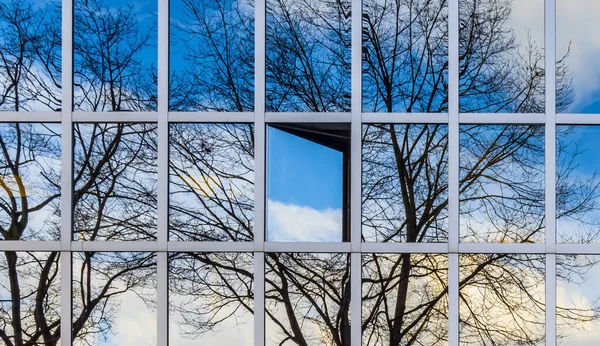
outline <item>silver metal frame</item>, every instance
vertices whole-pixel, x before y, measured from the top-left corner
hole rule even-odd
[[[458,45],[459,9],[458,0],[449,0],[449,109],[447,113],[435,114],[400,113],[362,113],[361,0],[352,0],[352,97],[350,113],[265,113],[265,69],[266,0],[255,0],[255,112],[236,113],[168,112],[169,42],[169,0],[158,0],[158,111],[143,113],[100,113],[72,112],[72,89],[73,47],[73,4],[71,0],[62,0],[62,81],[63,87],[62,112],[2,112],[0,118],[1,122],[62,122],[62,200],[61,241],[0,241],[0,251],[61,251],[61,312],[62,316],[61,337],[63,346],[71,346],[71,253],[75,251],[157,251],[158,303],[158,346],[168,346],[168,320],[167,251],[253,252],[255,261],[255,311],[265,311],[265,252],[338,252],[351,253],[352,317],[359,322],[361,314],[361,253],[434,253],[447,254],[449,258],[449,346],[459,346],[459,253],[515,253],[546,254],[546,345],[556,345],[556,254],[600,254],[600,244],[556,244],[555,222],[546,222],[546,244],[471,244],[459,242],[459,125],[464,123],[499,124],[545,124],[546,220],[555,220],[556,124],[600,124],[600,115],[555,114],[555,0],[545,0],[545,22],[546,114],[459,114]],[[448,123],[449,157],[449,232],[448,243],[385,244],[361,243],[361,136],[363,123]],[[170,122],[253,122],[255,126],[255,186],[254,243],[172,242],[168,241],[168,139]],[[351,124],[351,243],[287,243],[265,242],[265,125],[271,122],[338,122]],[[78,122],[158,122],[158,229],[156,242],[80,242],[71,240],[72,168],[72,124]],[[265,345],[265,313],[254,313],[254,345]],[[360,346],[362,342],[360,328],[352,328],[352,346]]]

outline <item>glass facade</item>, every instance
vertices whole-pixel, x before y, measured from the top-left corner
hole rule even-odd
[[[584,0],[129,0],[5,0],[0,5],[0,345],[111,346],[274,345],[324,346],[485,345],[596,345],[600,337],[600,139],[600,71],[595,68],[600,46],[594,29],[600,15],[600,5]]]

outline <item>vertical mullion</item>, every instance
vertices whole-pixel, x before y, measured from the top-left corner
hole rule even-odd
[[[62,4],[62,31],[61,35],[62,47],[62,62],[61,81],[62,85],[61,112],[61,142],[62,146],[61,157],[61,257],[60,264],[61,292],[60,296],[61,302],[61,331],[61,346],[70,346],[72,338],[72,287],[71,283],[72,269],[71,254],[72,222],[72,199],[73,183],[72,176],[73,162],[72,136],[73,138],[72,119],[73,97],[72,93],[73,75],[73,0],[64,0]]]
[[[254,324],[255,322],[254,331],[254,346],[261,346],[265,344],[265,252],[255,252],[254,257]]]
[[[448,18],[448,53],[448,74],[449,78],[448,99],[449,122],[448,127],[448,158],[449,162],[448,191],[448,229],[449,271],[448,276],[449,280],[448,299],[449,346],[459,346],[459,301],[458,297],[459,283],[458,255],[459,247],[459,134],[459,75],[458,71],[459,25],[459,0],[450,0]]]
[[[168,121],[169,75],[169,0],[158,0],[158,161],[158,189],[157,194],[158,202],[157,233],[158,249],[161,251],[167,251],[168,229],[168,138],[169,134]]]
[[[449,315],[449,331],[448,335],[449,341],[448,345],[453,346],[459,345],[459,277],[460,273],[459,268],[459,253],[450,253],[448,256],[448,293]]]
[[[556,276],[556,254],[547,253],[545,257],[546,262],[545,266],[546,272],[546,287],[545,291],[546,307],[546,340],[545,344],[548,346],[556,345],[556,285],[557,281]]]
[[[361,219],[362,199],[361,195],[362,183],[361,161],[362,113],[362,0],[353,0],[351,11],[352,15],[351,20],[351,111],[352,115],[351,122],[351,148],[350,153],[351,157],[350,178],[350,201],[351,263],[351,315],[352,319],[351,346],[360,346],[362,342],[361,324],[362,320],[361,311],[361,229]]]
[[[255,113],[255,146],[254,150],[255,160],[255,175],[254,192],[255,196],[254,217],[254,242],[256,251],[263,251],[264,247],[265,231],[265,124],[265,74],[266,16],[266,0],[256,0],[255,7],[255,83],[255,93],[254,105]]]
[[[361,301],[362,297],[362,289],[361,285],[362,279],[362,254],[358,252],[352,252],[350,260],[351,268],[350,277],[351,283],[351,346],[358,346],[362,345],[362,333],[361,329],[362,321],[362,305]]]
[[[556,109],[555,105],[556,85],[556,73],[555,69],[556,55],[555,29],[556,21],[556,7],[555,0],[545,0],[545,67],[546,71],[545,90],[546,95],[545,100],[546,119],[545,130],[545,185],[546,253],[546,330],[546,345],[551,346],[556,345],[556,229],[556,148]]]
[[[168,252],[160,251],[156,253],[157,269],[157,302],[158,300],[157,309],[157,333],[158,341],[157,346],[167,346],[169,338],[168,311]]]
[[[254,212],[254,312],[254,346],[265,346],[265,256],[264,252],[265,230],[265,201],[266,197],[265,180],[265,160],[266,154],[265,135],[265,109],[266,33],[266,0],[255,0],[255,65],[254,86],[255,94],[254,103],[255,137],[254,142],[255,170],[254,193],[255,197]]]
[[[168,147],[169,133],[168,116],[169,92],[169,0],[158,0],[158,6],[158,131],[158,187],[157,196],[158,200],[157,233],[158,251],[156,260],[157,264],[157,346],[168,346],[168,340],[168,252],[168,197]]]

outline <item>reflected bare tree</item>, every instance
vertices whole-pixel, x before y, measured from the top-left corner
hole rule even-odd
[[[29,1],[8,0],[0,4],[0,60],[0,111],[15,111],[60,110],[61,104],[61,24],[60,1],[48,1],[44,7]]]
[[[155,44],[155,24],[147,28],[141,23],[141,16],[134,11],[133,5],[109,3],[103,0],[79,0],[74,2],[74,109],[86,111],[151,111],[157,108],[157,70],[148,60],[152,61],[152,53],[147,50]]]
[[[82,124],[75,127],[74,174],[74,234],[80,240],[133,240],[154,239],[156,226],[156,125],[136,124]],[[0,234],[3,240],[58,240],[60,232],[60,161],[61,151],[58,125],[28,124],[4,124],[0,129],[0,143],[2,157]],[[0,276],[7,279],[0,284],[0,337],[5,345],[57,345],[60,335],[59,293],[60,279],[58,274],[59,252],[21,253],[6,251],[0,262]],[[94,344],[99,340],[105,340],[112,331],[112,321],[118,312],[119,297],[127,292],[139,293],[155,284],[152,273],[155,268],[154,256],[150,254],[123,254],[82,253],[72,271],[76,284],[73,299],[73,338],[77,344]],[[152,305],[154,297],[147,297],[147,303]]]
[[[366,126],[362,136],[365,179],[363,185],[363,238],[367,241],[437,242],[447,240],[447,129],[438,125],[401,125],[383,124]],[[252,169],[254,149],[252,126],[208,126],[172,127],[170,175],[174,193],[185,196],[171,205],[170,236],[184,240],[252,240]],[[156,145],[154,127],[142,124],[96,125],[75,127],[75,207],[76,235],[85,239],[154,239],[155,221],[150,208],[156,205],[155,165]],[[507,242],[536,242],[544,231],[540,160],[544,157],[542,127],[513,125],[496,127],[464,126],[460,182],[463,217],[483,217],[488,228]],[[374,90],[365,90],[365,95],[373,95],[369,108],[395,110],[394,101],[402,96],[405,110],[431,112],[447,109],[444,50],[447,21],[443,1],[396,0],[391,14],[371,2],[363,30],[365,63],[374,65],[364,71]],[[363,318],[359,322],[366,345],[442,344],[447,341],[447,259],[443,256],[409,254],[389,255],[376,254],[363,256]],[[276,328],[270,343],[308,345],[316,342],[328,345],[349,345],[349,263],[347,255],[267,254],[267,317]],[[461,336],[465,343],[534,345],[545,341],[537,317],[545,309],[537,291],[544,281],[544,267],[537,256],[481,255],[461,257],[461,311]],[[542,51],[534,46],[523,56],[506,24],[511,1],[495,1],[493,6],[479,6],[483,1],[471,0],[462,4],[461,39],[461,83],[473,100],[466,111],[478,111],[484,103],[488,112],[509,111],[535,112],[543,108],[539,82],[543,76],[539,58]],[[331,1],[296,18],[286,2],[271,2],[270,16],[283,32],[270,40],[280,55],[266,56],[281,72],[270,104],[273,110],[343,111],[349,105],[343,83],[337,83],[348,62],[340,57],[329,75],[310,62],[338,52],[303,51],[305,38],[328,37],[344,47],[349,13],[343,4]],[[181,320],[190,338],[211,331],[231,315],[231,311],[253,313],[253,278],[247,255],[229,254],[170,255],[171,288],[188,297],[200,296],[205,303],[198,309],[186,309],[185,304],[172,304],[172,314]],[[11,309],[2,304],[2,338],[7,345],[56,344],[61,321],[51,303],[55,301],[57,254],[21,258],[7,251],[8,264],[0,268],[10,277]],[[97,286],[74,297],[76,334],[79,343],[107,336],[121,291],[110,291],[111,283],[133,281],[137,287],[155,284],[147,274],[154,264],[145,256],[115,259],[90,254],[82,257],[84,264],[98,258]],[[569,160],[557,164],[559,201],[571,201],[557,206],[558,217],[576,217],[592,210],[598,187],[596,182],[584,191],[572,181]],[[150,98],[125,95],[136,87],[125,87],[109,98],[102,88],[88,95],[89,104],[113,110],[147,110]],[[15,308],[27,282],[25,273],[35,273],[33,284],[48,306],[40,311]],[[591,263],[568,258],[558,263],[559,277],[575,280]],[[8,197],[2,227],[14,222],[24,226],[37,211],[23,213]],[[236,100],[252,100],[251,87],[233,90],[239,97],[218,97],[218,109],[241,109]],[[557,307],[570,325],[599,318],[595,311],[571,311]],[[510,68],[486,68],[486,47],[499,52]],[[557,78],[563,106],[568,104],[570,88],[565,64]],[[508,311],[508,323],[486,324],[493,311]],[[234,62],[214,56],[228,46],[202,52],[217,65]],[[408,43],[394,52],[377,44],[396,39]],[[36,269],[18,271],[18,263],[32,263],[48,270],[44,276]],[[75,268],[74,277],[89,278],[94,265]],[[223,24],[194,26],[206,37]],[[406,27],[392,34],[385,28],[390,18]],[[473,290],[484,294],[494,309],[483,309]],[[37,148],[34,141],[20,141],[16,148]],[[5,160],[15,162],[16,151],[4,150]],[[140,71],[135,63],[123,71],[128,76]],[[220,96],[236,83],[219,84]],[[379,82],[385,68],[397,71]],[[185,211],[184,205],[193,203],[198,213]],[[307,76],[314,79],[311,85],[296,82]],[[40,179],[57,188],[49,174]],[[490,180],[500,184],[502,193],[490,187]],[[393,59],[370,56],[386,51]],[[431,33],[429,40],[415,38],[423,33]],[[128,276],[137,267],[142,277]],[[139,208],[122,208],[133,201]],[[305,69],[297,69],[301,61],[308,62]],[[231,11],[243,11],[241,6],[230,6]],[[220,67],[233,72],[237,65]],[[244,52],[228,52],[230,58]],[[22,228],[15,240],[27,233]],[[199,10],[207,4],[198,0]],[[472,94],[483,89],[481,97]]]
[[[447,242],[447,128],[440,125],[400,125],[382,124],[365,126],[363,134],[363,236],[365,241]],[[364,100],[368,110],[438,112],[447,110],[447,1],[398,0],[387,2],[367,1],[363,18]],[[462,218],[482,216],[492,241],[531,242],[543,239],[544,227],[543,167],[544,147],[543,128],[538,126],[469,126],[461,129],[462,156],[460,181]],[[538,112],[544,109],[544,81],[543,50],[530,39],[525,43],[518,42],[509,23],[512,1],[461,1],[460,69],[462,112]],[[376,254],[363,257],[363,284],[365,288],[362,327],[364,342],[370,345],[444,344],[447,340],[447,259],[443,256],[401,254],[393,256]],[[461,314],[462,341],[469,343],[537,344],[545,340],[538,321],[530,318],[544,311],[543,301],[533,288],[544,287],[544,265],[536,256],[484,255],[466,257],[461,263],[461,308],[482,311],[477,300],[464,293],[480,286],[508,294],[491,294],[484,297],[496,303],[495,309],[513,316],[508,324],[494,324],[494,332],[470,314]],[[327,11],[327,5],[316,7],[300,16],[284,16],[301,8],[303,3],[288,11],[277,2],[271,2],[269,33],[274,52],[285,46],[285,53],[270,61],[280,76],[294,76],[304,41],[293,37],[310,37],[312,27],[305,24],[305,18],[315,11],[331,20],[339,19]],[[268,320],[280,330],[279,339],[269,341],[302,345],[311,343],[314,331],[304,330],[299,326],[312,323],[316,315],[291,316],[271,313]],[[340,96],[317,82],[307,91],[306,83],[287,78],[283,100],[294,100],[293,110],[324,111],[327,107],[315,107],[314,95]],[[267,261],[267,269],[275,280],[274,295],[267,297],[267,304],[279,304],[284,313],[286,304],[298,303],[290,298],[297,290],[275,265],[282,255],[273,254]],[[571,208],[559,211],[559,217],[582,215],[590,210],[599,189],[596,181],[586,194],[574,186],[567,191],[559,189],[559,199],[572,201]],[[321,344],[342,344],[344,309],[339,305],[336,317],[321,317],[326,328],[318,328]],[[571,95],[568,67],[565,58],[560,61],[557,74],[559,107],[568,105]],[[303,297],[315,312],[323,308],[324,301],[310,300],[314,296],[341,296],[340,287],[320,287],[323,291],[306,293]],[[309,264],[292,273],[302,285],[318,284],[323,276],[312,273]],[[566,320],[573,326],[594,317],[584,312],[570,313],[558,306],[559,313],[570,315]],[[575,275],[589,263],[559,263],[562,269]],[[570,181],[572,166],[558,164],[559,181]],[[286,110],[284,102],[278,102],[272,110]],[[322,78],[318,70],[311,78]],[[319,262],[316,256],[305,260]],[[308,57],[318,59],[320,52]]]
[[[188,241],[253,241],[254,193],[253,189],[254,175],[254,130],[252,124],[172,124],[170,130],[170,208],[169,227],[170,239]]]
[[[267,111],[281,112],[290,111],[331,112],[342,112],[350,110],[350,57],[351,37],[350,32],[351,2],[346,0],[327,0],[323,1],[305,0],[296,1],[284,0],[269,0],[267,4],[266,61],[266,103]]]
[[[172,6],[180,6],[172,16],[170,92],[169,106],[172,111],[252,111],[254,103],[254,34],[253,1],[223,0],[210,1],[182,0],[173,2]]]

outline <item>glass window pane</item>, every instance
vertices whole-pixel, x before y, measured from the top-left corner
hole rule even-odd
[[[73,46],[74,60],[74,109],[81,111],[157,111],[157,1],[81,0],[74,0]]]
[[[173,111],[253,111],[254,105],[254,1],[246,0],[172,0],[170,4],[170,95],[169,108]]]
[[[0,240],[60,240],[61,159],[61,129],[59,124],[21,123],[0,123],[0,145],[3,149],[0,153]]]
[[[446,255],[412,254],[370,254],[362,256],[362,304],[363,346],[393,345],[448,345],[448,261]]]
[[[288,345],[330,346],[350,344],[350,300],[351,294],[349,277],[350,273],[350,254],[321,254],[299,253],[284,254],[270,253],[266,255],[266,282],[265,286],[266,324],[266,346]]]
[[[598,138],[600,138],[600,126],[557,126],[556,130],[557,134],[556,150],[557,154],[556,181],[556,207],[557,219],[556,223],[557,243],[591,243],[600,241],[600,179],[598,175],[600,171]]]
[[[28,0],[4,0],[0,9],[0,111],[61,111],[61,31],[62,16],[60,0],[48,0],[44,1]]]
[[[557,310],[556,314],[557,322],[557,344],[564,346],[594,345],[600,338],[600,323],[599,319],[600,303],[600,297],[598,290],[600,283],[600,256],[580,255],[557,255]]]
[[[460,66],[459,70],[460,86],[460,112],[477,112],[490,113],[502,112],[513,113],[544,113],[545,109],[544,0],[460,0],[459,5],[460,16],[459,41]]]
[[[351,24],[351,0],[267,0],[266,57],[266,110],[274,112],[350,112]]]
[[[391,0],[364,0],[363,5],[363,47],[362,51],[363,67],[363,112],[438,112],[447,111],[448,73],[448,1],[444,0]]]
[[[274,125],[267,128],[267,241],[337,242],[348,241],[348,206],[349,136],[349,124],[322,124],[304,126]]]
[[[4,345],[60,345],[60,324],[61,320],[60,311],[60,271],[59,264],[60,252],[6,252],[0,252],[0,342]]]
[[[600,67],[597,63],[600,50],[597,32],[598,26],[598,17],[600,13],[600,3],[596,1],[568,0],[556,0],[556,9],[556,109],[557,113],[600,113],[600,95],[598,85]]]
[[[525,243],[535,242],[540,243],[545,241],[545,192],[544,127],[539,125],[462,125],[460,129],[460,241],[473,242]]]
[[[362,148],[362,238],[367,242],[443,242],[448,240],[447,221],[448,183],[448,152],[447,125],[430,125],[412,124],[408,125],[374,124],[363,125]]]
[[[253,241],[254,195],[254,126],[250,124],[171,124],[170,131],[169,167],[170,171],[169,206],[169,224],[170,240],[192,241]]]
[[[74,240],[154,240],[156,236],[157,198],[157,141],[156,124],[137,124],[123,123],[115,124],[100,123],[96,124],[75,124],[74,129]]]
[[[157,302],[156,279],[156,257],[154,253],[104,252],[73,252],[72,320],[73,346],[156,345],[157,336],[156,307]]]
[[[200,340],[203,345],[231,345],[250,346],[254,345],[253,313],[254,309],[253,282],[253,255],[246,253],[169,253],[169,260],[169,329],[169,345],[174,346],[192,345]]]
[[[460,322],[460,343],[467,345],[544,345],[545,337],[545,266],[544,255],[484,254],[460,255],[459,300]]]

